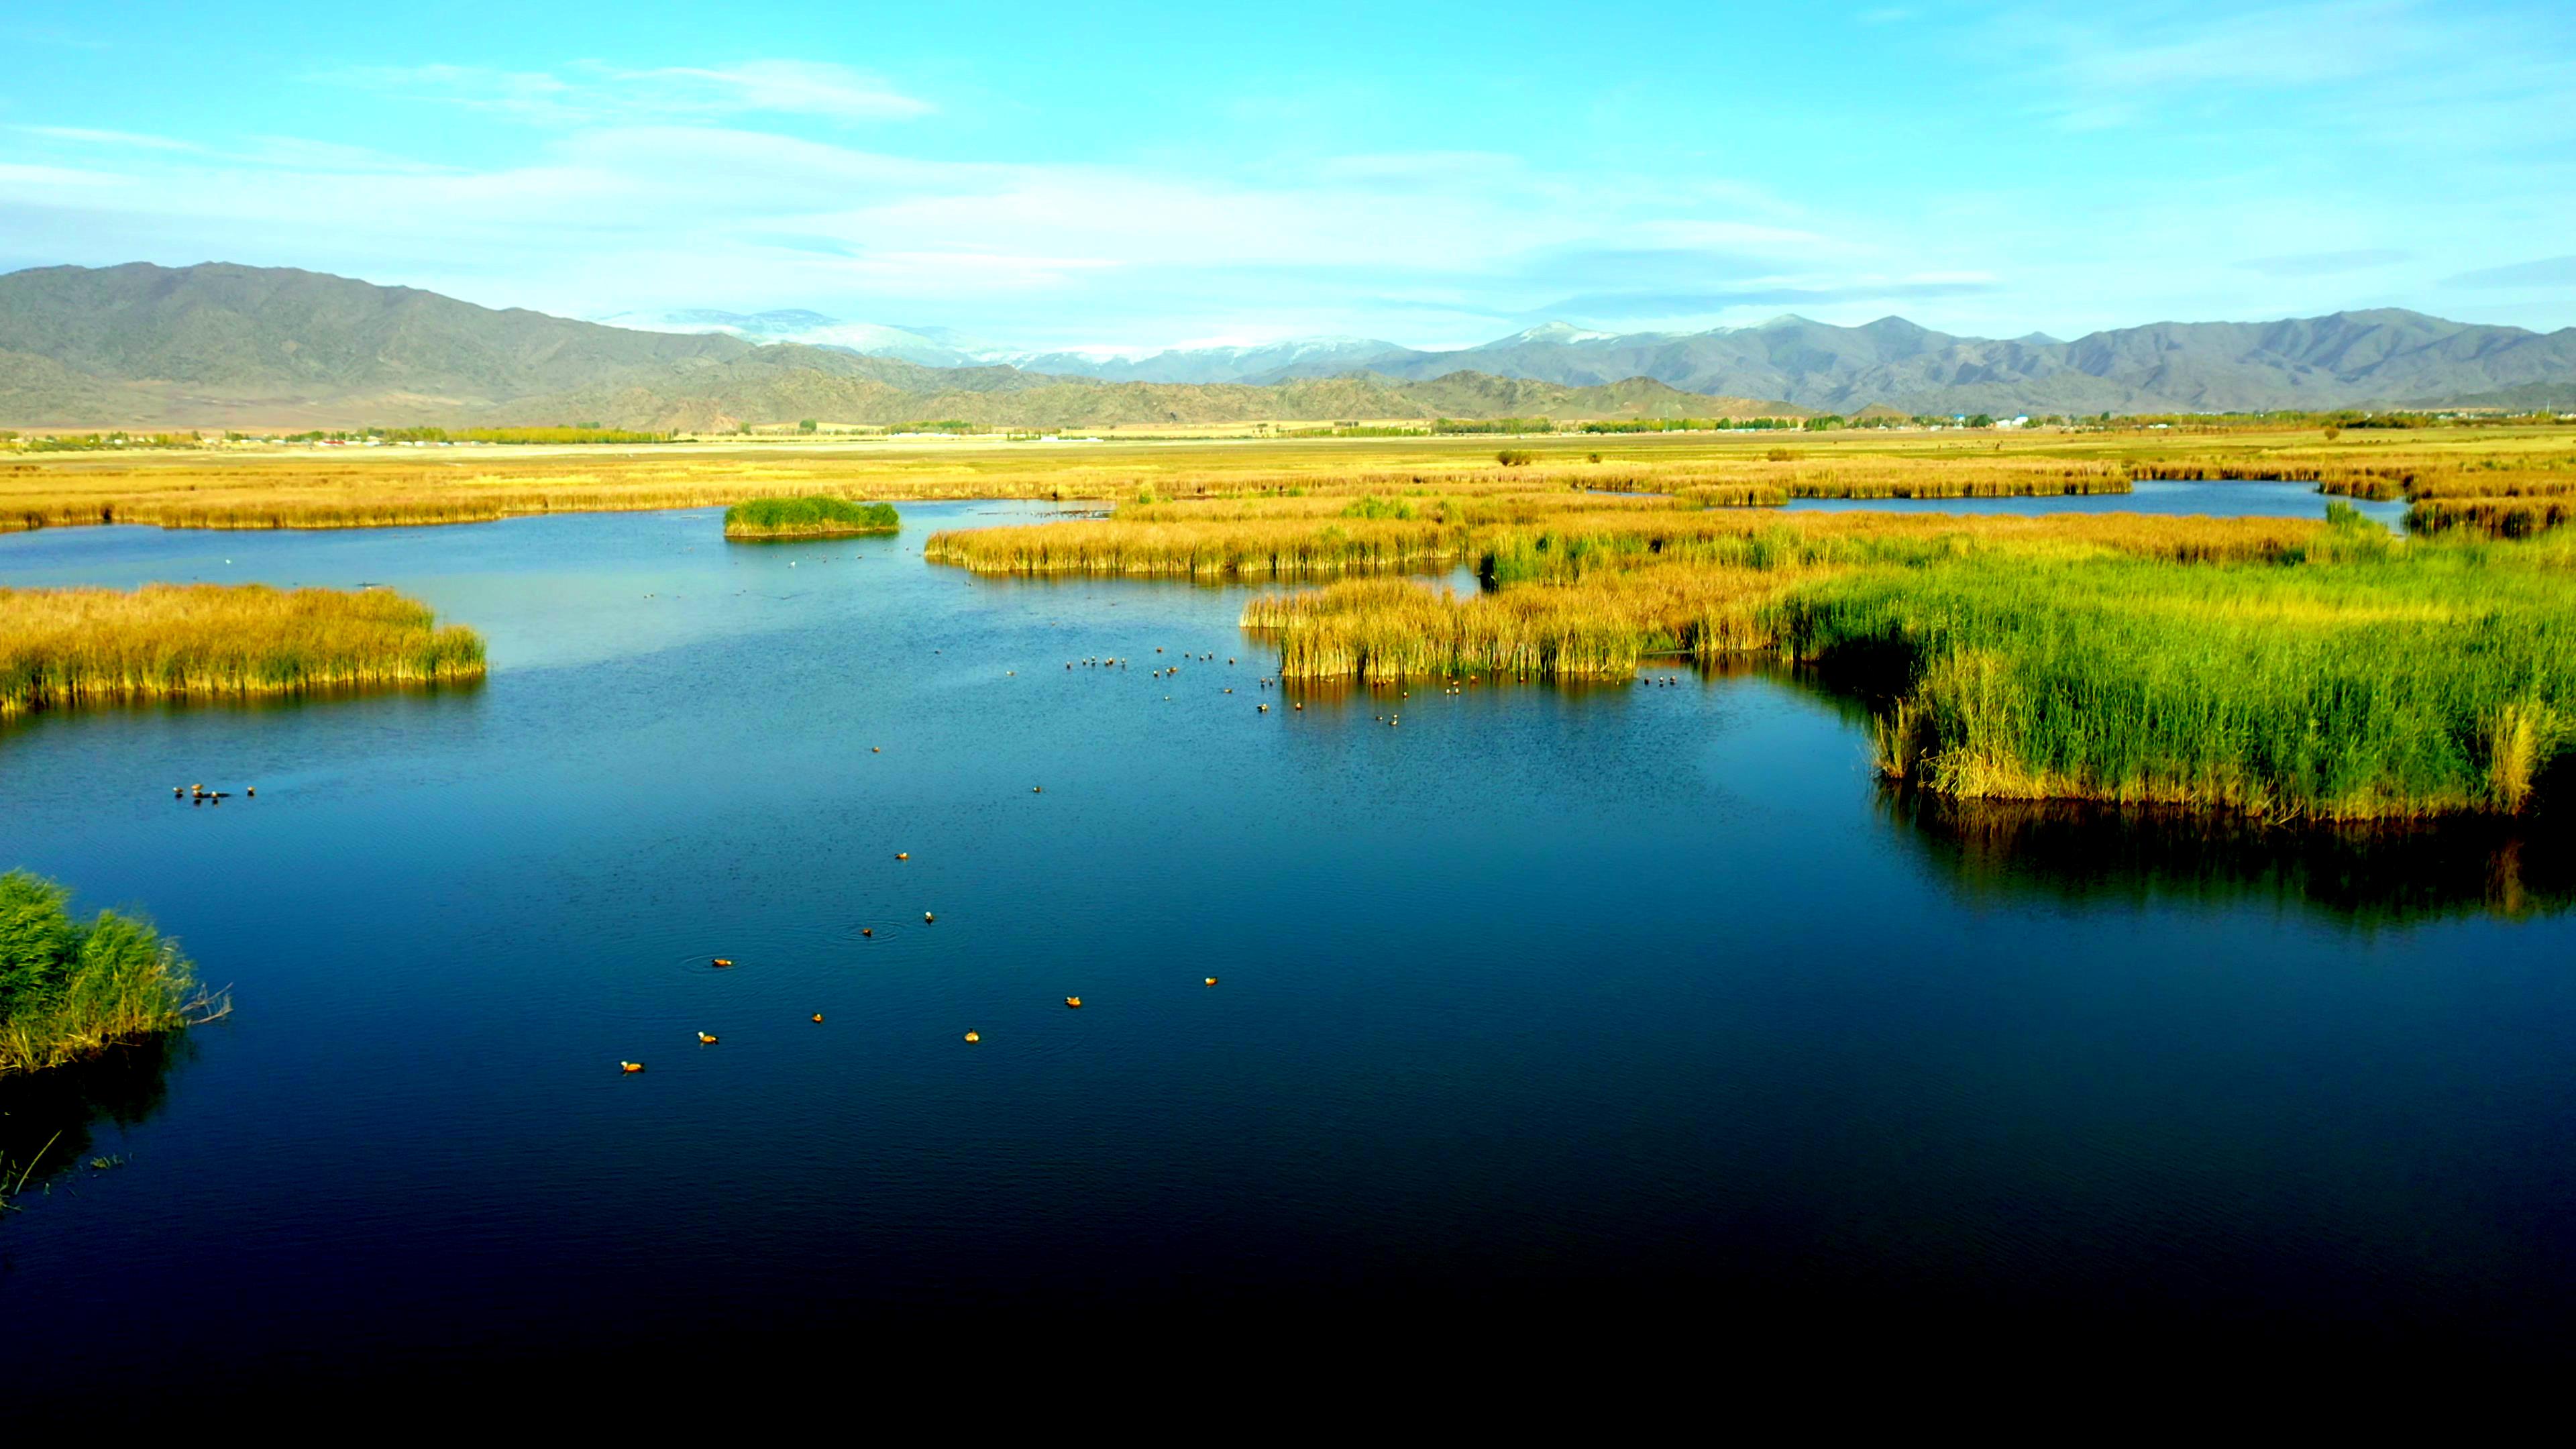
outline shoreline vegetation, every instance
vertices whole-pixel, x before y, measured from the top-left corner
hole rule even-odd
[[[2576,728],[2576,532],[2512,540],[2465,528],[2401,539],[2337,500],[2322,519],[1840,512],[1786,513],[1699,505],[1687,494],[1630,498],[1566,490],[1136,502],[1103,519],[936,535],[925,557],[986,571],[1091,572],[1248,580],[1317,579],[1322,587],[1255,596],[1241,621],[1277,646],[1281,679],[1310,682],[1618,679],[1673,657],[1709,667],[1752,656],[1811,666],[1869,705],[1875,767],[1888,780],[1948,798],[2190,807],[2270,820],[2373,822],[2527,813],[2568,775]],[[1466,595],[1391,574],[1472,567],[1481,587]]]
[[[85,923],[70,915],[68,889],[21,870],[0,874],[0,1076],[52,1068],[127,1043],[216,1019],[230,1012],[228,997],[199,987],[192,963],[146,922],[105,910]]]
[[[331,528],[485,522],[543,513],[727,506],[770,497],[824,495],[854,501],[1017,499],[1186,502],[1332,495],[1412,498],[1554,491],[1661,495],[1702,507],[1775,507],[1797,498],[1920,498],[2121,492],[2152,480],[2287,479],[2359,498],[2417,503],[2419,532],[2451,527],[2505,536],[2557,526],[2576,499],[2576,432],[2558,425],[2344,428],[2150,425],[2050,429],[1753,433],[1660,432],[1553,433],[1517,439],[1505,464],[1487,436],[1149,438],[1125,435],[1074,446],[973,439],[493,447],[456,455],[393,447],[314,453],[199,447],[41,454],[0,450],[0,530],[120,523],[208,529]]]
[[[900,519],[894,507],[884,502],[863,503],[827,496],[764,497],[729,506],[724,517],[724,536],[731,541],[762,541],[841,537],[898,532]]]
[[[1768,657],[1819,667],[1869,704],[1878,767],[1888,779],[1957,799],[2082,800],[2231,811],[2262,819],[2377,821],[2528,812],[2567,777],[2576,727],[2576,531],[2559,527],[2576,501],[2576,430],[2520,427],[1797,434],[1778,440],[1711,434],[1554,434],[1494,452],[1490,437],[1135,444],[1044,450],[969,443],[751,456],[681,449],[435,465],[145,458],[0,466],[0,519],[133,522],[138,508],[205,526],[313,526],[323,518],[410,522],[437,508],[507,512],[658,507],[803,496],[1108,499],[1106,517],[934,533],[924,557],[975,571],[1326,583],[1326,588],[1253,599],[1242,621],[1278,642],[1283,679],[1621,678],[1654,659]],[[2328,520],[1781,510],[1793,498],[1889,499],[2119,494],[2154,481],[2292,480],[2333,496],[2409,503],[2416,532],[2399,539],[2338,502]],[[61,697],[327,684],[326,671],[218,669],[208,681],[109,652],[104,662],[40,675],[0,657],[0,713]],[[442,656],[421,609],[381,679],[442,678],[481,669],[480,646]],[[1462,598],[1387,575],[1472,568],[1482,587]]]
[[[25,711],[143,700],[259,696],[461,683],[484,677],[485,643],[464,625],[440,626],[428,606],[384,590],[277,589],[262,585],[147,585],[137,589],[0,589],[0,720]]]

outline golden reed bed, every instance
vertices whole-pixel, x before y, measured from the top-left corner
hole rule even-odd
[[[104,589],[0,589],[0,718],[25,711],[148,699],[201,699],[453,683],[479,679],[485,674],[485,645],[472,629],[439,625],[427,606],[388,591],[154,584],[132,591]]]

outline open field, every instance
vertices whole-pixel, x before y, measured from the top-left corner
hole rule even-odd
[[[160,698],[205,698],[460,682],[483,677],[486,653],[480,636],[459,625],[439,627],[427,606],[386,591],[155,584],[130,592],[108,589],[0,590],[0,718],[27,710]]]
[[[1037,442],[982,438],[662,445],[649,448],[491,447],[468,449],[179,449],[146,453],[0,454],[0,529],[119,522],[207,528],[318,528],[484,521],[523,514],[727,505],[762,496],[799,493],[884,501],[978,497],[1195,500],[1272,494],[1411,495],[1598,489],[1692,494],[1700,504],[1762,506],[1793,496],[1950,496],[1979,491],[2118,491],[2136,477],[2294,477],[2370,496],[2495,497],[2576,479],[2576,428],[2479,428],[2271,431],[1900,432],[1562,435],[1509,440],[1530,462],[1506,467],[1493,437]]]

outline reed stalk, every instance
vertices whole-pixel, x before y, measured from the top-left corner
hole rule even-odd
[[[485,674],[485,644],[463,625],[439,626],[427,606],[386,591],[152,584],[131,592],[105,589],[0,590],[0,718],[29,710],[162,698],[196,699],[443,684],[479,679]]]

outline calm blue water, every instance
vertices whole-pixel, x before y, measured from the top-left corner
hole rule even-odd
[[[88,528],[0,538],[0,579],[20,585],[207,579],[398,586],[487,634],[489,683],[440,694],[37,717],[0,731],[0,859],[75,884],[85,904],[145,907],[239,1003],[174,1049],[0,1095],[0,1154],[20,1159],[68,1125],[52,1171],[0,1226],[0,1293],[20,1324],[0,1377],[67,1394],[150,1375],[172,1394],[404,1372],[541,1372],[565,1359],[847,1358],[931,1329],[1254,1335],[1608,1342],[1683,1310],[1696,1348],[1879,1336],[1908,1356],[2166,1345],[2565,1351],[2576,1275],[2576,990],[2566,854],[2548,838],[2429,836],[2382,846],[2035,815],[1957,819],[1880,796],[1851,706],[1801,680],[1759,672],[1614,688],[1320,693],[1292,711],[1235,622],[1245,591],[1130,581],[994,582],[919,561],[928,531],[1042,515],[1027,505],[907,505],[900,539],[728,548],[714,512],[572,516],[443,529],[245,535]],[[172,784],[257,785],[215,808],[173,804]]]
[[[2330,502],[2346,501],[2370,519],[2403,533],[2409,504],[2333,498],[2318,493],[2312,484],[2255,480],[2193,481],[2136,481],[2130,493],[2012,498],[1909,500],[1796,499],[1785,505],[1791,509],[1825,511],[1867,510],[1980,514],[2031,514],[2066,512],[2322,518]]]

